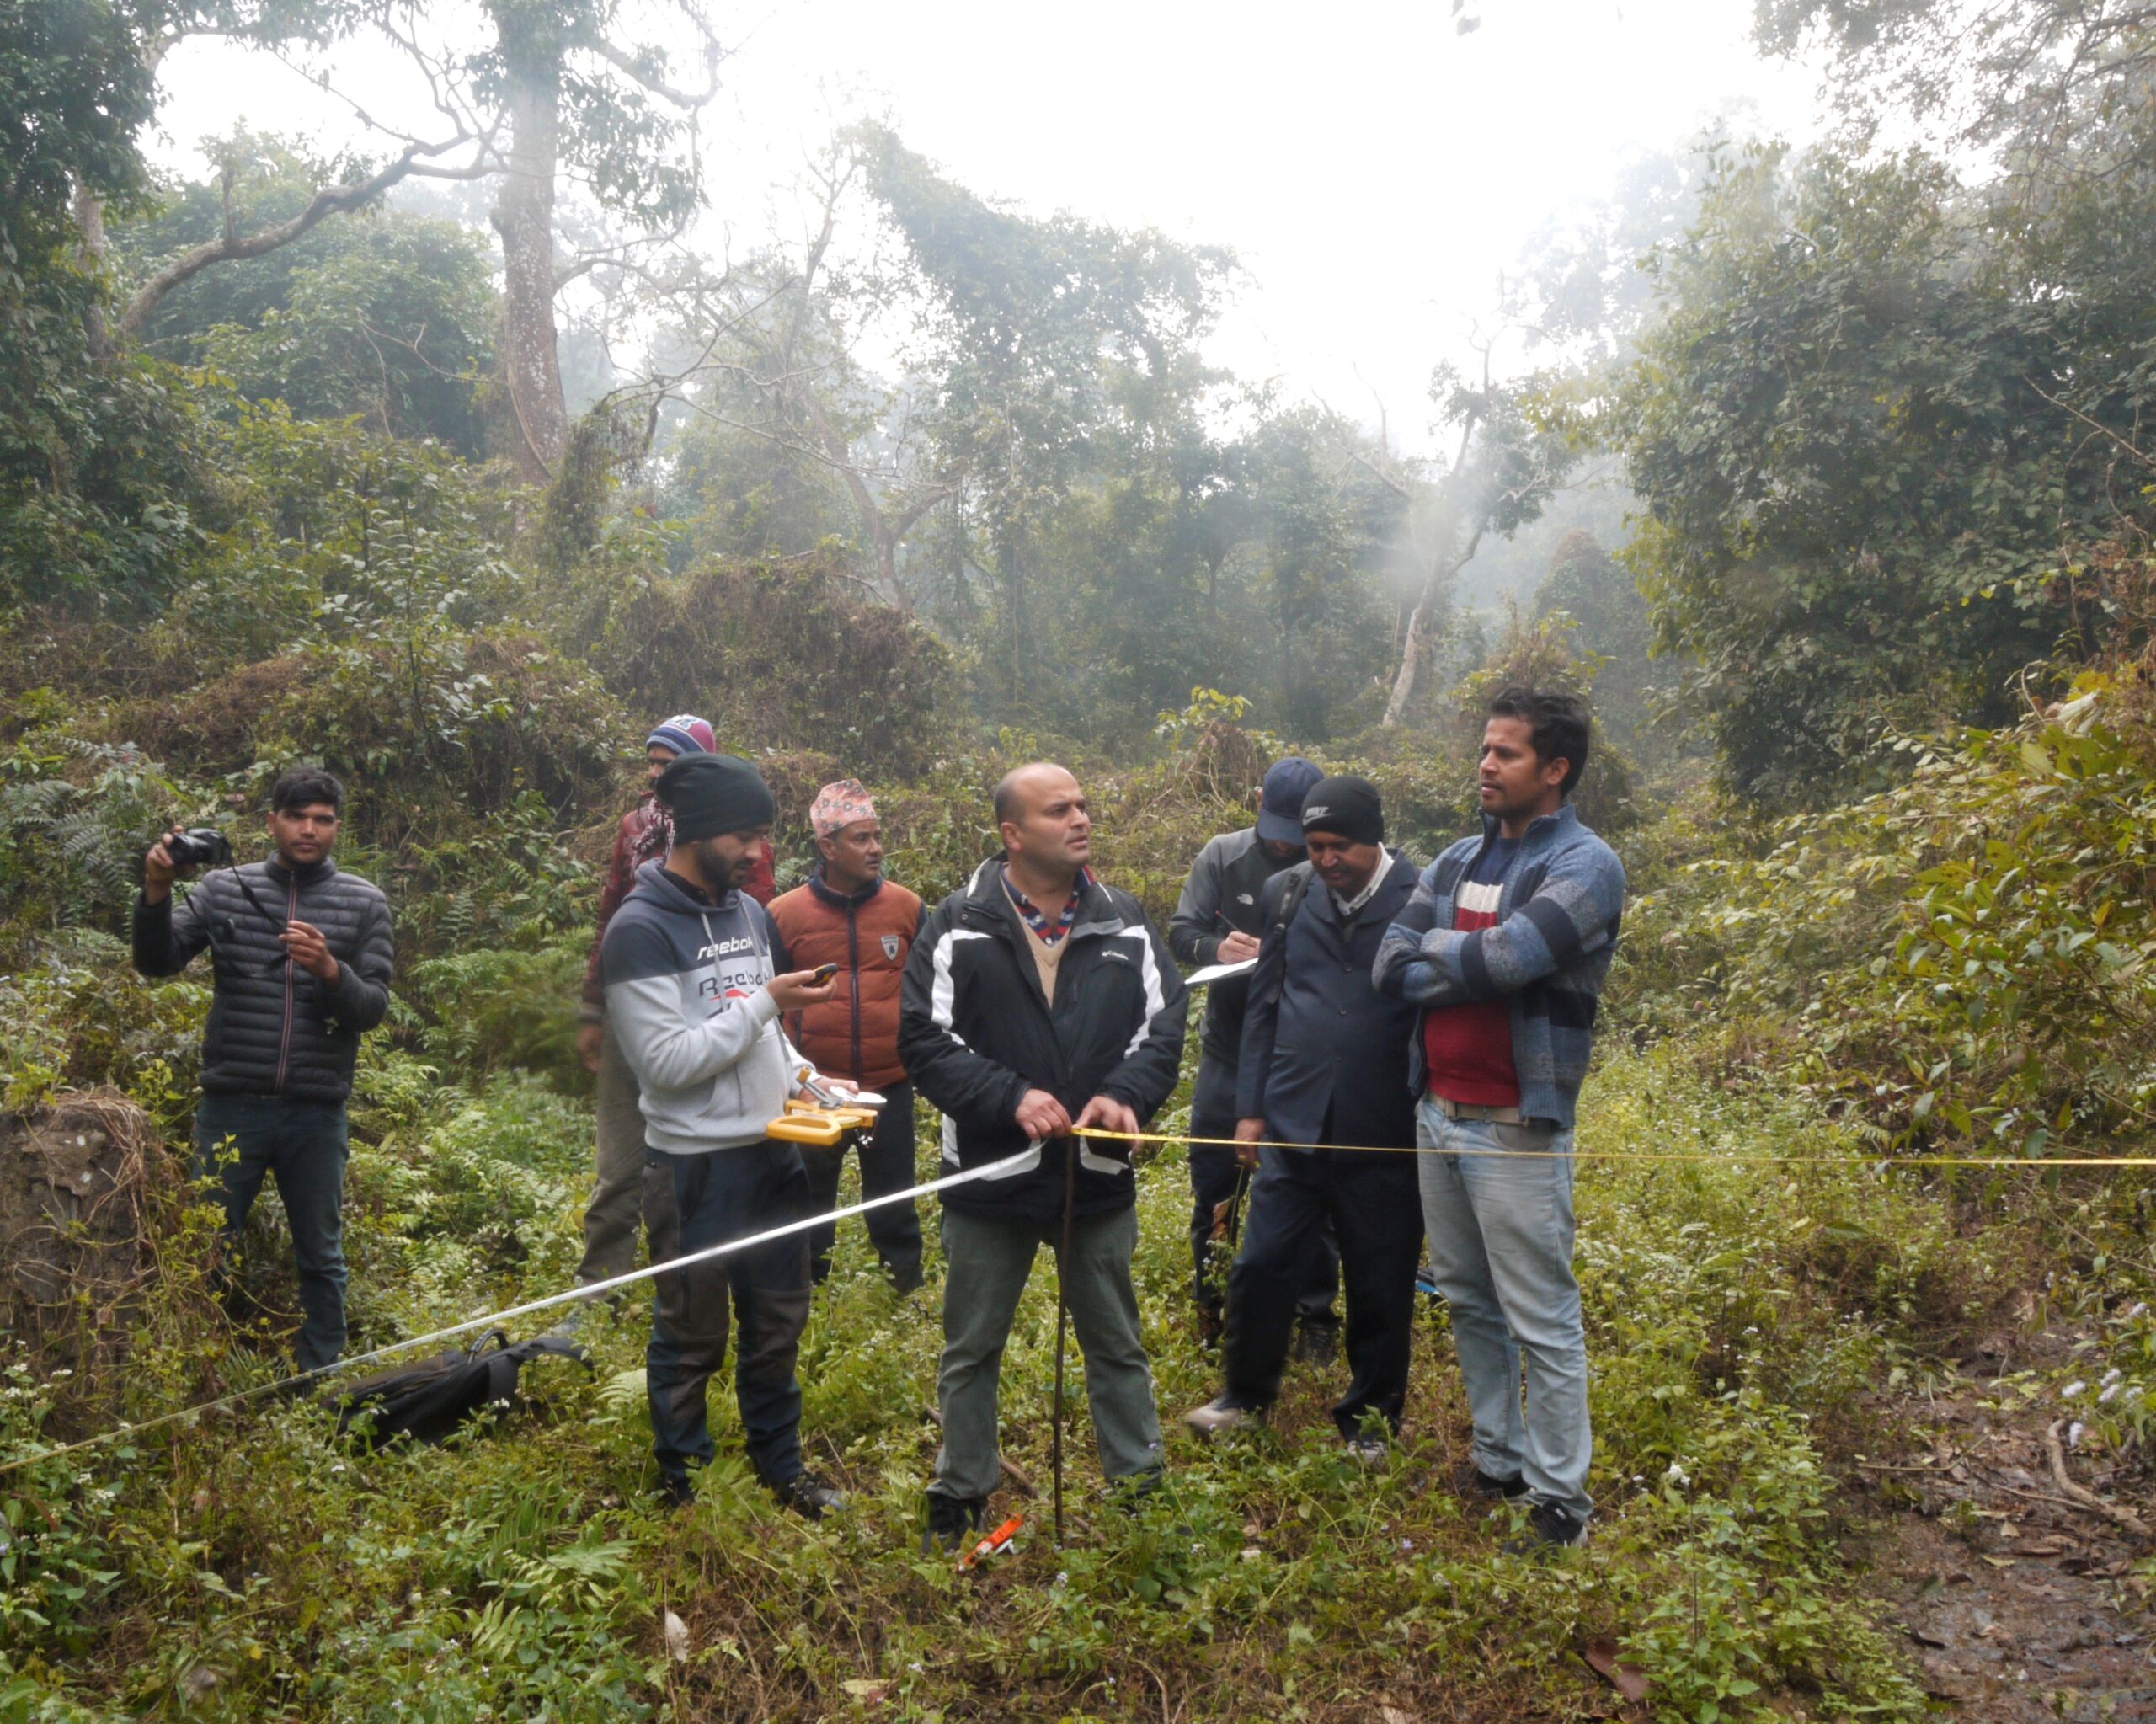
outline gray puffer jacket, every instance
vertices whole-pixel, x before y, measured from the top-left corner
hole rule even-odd
[[[212,955],[215,990],[203,1047],[201,1083],[204,1090],[342,1102],[350,1092],[360,1035],[379,1023],[387,1011],[393,970],[393,940],[388,903],[376,886],[325,861],[296,873],[275,860],[210,872],[183,900],[150,905],[137,896],[132,923],[133,963],[149,978],[176,974],[207,946]],[[336,980],[325,983],[291,963],[279,939],[286,921],[303,921],[321,931],[339,966]]]

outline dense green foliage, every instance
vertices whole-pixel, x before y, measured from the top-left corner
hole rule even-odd
[[[207,26],[319,47],[433,16],[330,2],[187,10],[0,0],[0,1129],[73,1090],[125,1098],[165,1140],[144,1166],[141,1272],[122,1289],[54,1307],[1,1358],[0,1716],[0,1721],[1082,1717],[1599,1716],[1572,1652],[1609,1639],[1645,1668],[1662,1721],[1922,1717],[1927,1700],[1852,1552],[1881,1499],[1859,1483],[1948,1387],[2008,1417],[2058,1418],[2129,1484],[2156,1469],[2156,1278],[2147,1177],[2058,1164],[2156,1144],[2156,730],[2146,412],[2156,344],[2143,23],[2113,5],[2009,0],[1960,51],[1934,0],[1764,4],[1769,45],[1822,32],[1852,127],[1802,156],[1767,141],[1635,163],[1607,203],[1540,239],[1508,312],[1534,323],[1537,374],[1433,379],[1455,458],[1417,463],[1339,415],[1218,371],[1203,350],[1240,279],[1225,250],[990,204],[878,126],[847,132],[812,169],[824,237],[705,272],[681,259],[587,270],[607,337],[657,328],[651,364],[533,462],[520,390],[546,369],[481,233],[396,199],[178,282],[122,339],[124,293],[189,245],[285,221],[366,167],[235,134],[211,179],[152,184],[138,158],[153,34]],[[51,1443],[273,1380],[295,1305],[280,1209],[264,1198],[236,1287],[213,1279],[211,1219],[182,1179],[206,979],[142,983],[123,945],[142,848],[170,820],[221,824],[250,858],[269,777],[306,759],[350,784],[343,860],[389,893],[399,928],[396,1005],[361,1060],[349,1193],[354,1336],[376,1345],[565,1285],[592,1171],[589,1081],[573,1050],[596,878],[655,718],[697,709],[772,782],[782,883],[804,877],[815,787],[857,773],[878,797],[893,876],[933,899],[994,848],[987,792],[1018,761],[1066,758],[1093,792],[1102,868],[1164,920],[1203,840],[1247,820],[1264,764],[1291,748],[1380,782],[1396,843],[1423,857],[1470,828],[1483,699],[1512,680],[1587,690],[1603,721],[1580,811],[1620,846],[1634,892],[1582,1117],[1579,1258],[1595,1373],[1594,1543],[1547,1567],[1497,1554],[1508,1526],[1447,1492],[1467,1429],[1441,1307],[1424,1312],[1406,1444],[1380,1475],[1343,1460],[1321,1413],[1340,1374],[1298,1366],[1270,1432],[1208,1449],[1173,1435],[1171,1488],[1132,1513],[1107,1497],[1077,1410],[1075,1538],[1052,1551],[1037,1502],[1017,1555],[974,1577],[912,1555],[938,1342],[934,1299],[894,1300],[849,1227],[803,1349],[809,1444],[855,1507],[810,1529],[754,1487],[717,1396],[722,1459],[691,1513],[656,1506],[640,1377],[647,1302],[594,1314],[595,1371],[539,1366],[526,1406],[440,1449],[366,1452],[312,1404],[264,1401],[60,1457]],[[563,125],[547,175],[586,176],[635,227],[681,220],[699,187],[679,62],[613,42],[625,11],[501,3],[453,73],[479,106]],[[1166,1412],[1216,1386],[1187,1300],[1182,1151],[1166,1145],[1142,1172],[1139,1289]],[[1054,1305],[1045,1265],[1006,1361],[1009,1454],[1043,1477]],[[1458,555],[1511,532],[1540,585],[1510,616],[1457,609]],[[1886,90],[1929,131],[1884,154],[1860,123]],[[1429,629],[1401,723],[1381,723],[1420,602]],[[1979,1382],[1977,1338],[2010,1332],[2047,1349]],[[1589,453],[1614,475],[1590,499],[1557,488]],[[535,205],[515,254],[559,262]]]

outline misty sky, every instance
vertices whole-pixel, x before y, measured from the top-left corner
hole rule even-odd
[[[1217,361],[1371,421],[1382,398],[1396,442],[1428,447],[1423,387],[1433,361],[1454,356],[1529,234],[1569,201],[1598,194],[1625,154],[1680,144],[1719,113],[1747,112],[1758,128],[1802,137],[1813,131],[1813,77],[1752,53],[1748,0],[1469,0],[1482,27],[1460,37],[1446,4],[1348,0],[1329,8],[1124,0],[1032,12],[987,0],[758,0],[736,12],[714,11],[737,50],[705,130],[714,245],[722,227],[739,248],[798,223],[783,189],[815,141],[862,112],[882,114],[914,146],[972,189],[1039,213],[1064,207],[1092,220],[1232,246],[1248,272],[1240,301],[1211,347]],[[202,171],[195,143],[240,121],[336,147],[359,142],[359,129],[287,71],[215,44],[189,44],[168,61],[158,157],[186,173]],[[367,56],[354,54],[342,75],[371,100]]]

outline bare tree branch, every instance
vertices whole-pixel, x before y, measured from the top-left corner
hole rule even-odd
[[[474,141],[467,135],[434,144],[413,144],[376,173],[361,180],[321,189],[302,212],[289,219],[243,236],[237,230],[231,204],[231,173],[227,171],[224,185],[225,217],[222,234],[171,259],[149,277],[131,297],[120,323],[120,334],[129,340],[137,339],[162,298],[201,271],[220,263],[264,255],[301,238],[328,216],[363,207],[392,186],[411,176],[472,180],[496,170],[485,138],[477,158],[467,167],[452,168],[433,166],[422,159]]]

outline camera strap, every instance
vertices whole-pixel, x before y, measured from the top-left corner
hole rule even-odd
[[[246,880],[237,863],[227,864],[228,869],[243,894],[259,915],[281,931],[287,924],[285,917],[273,912],[265,906]]]

